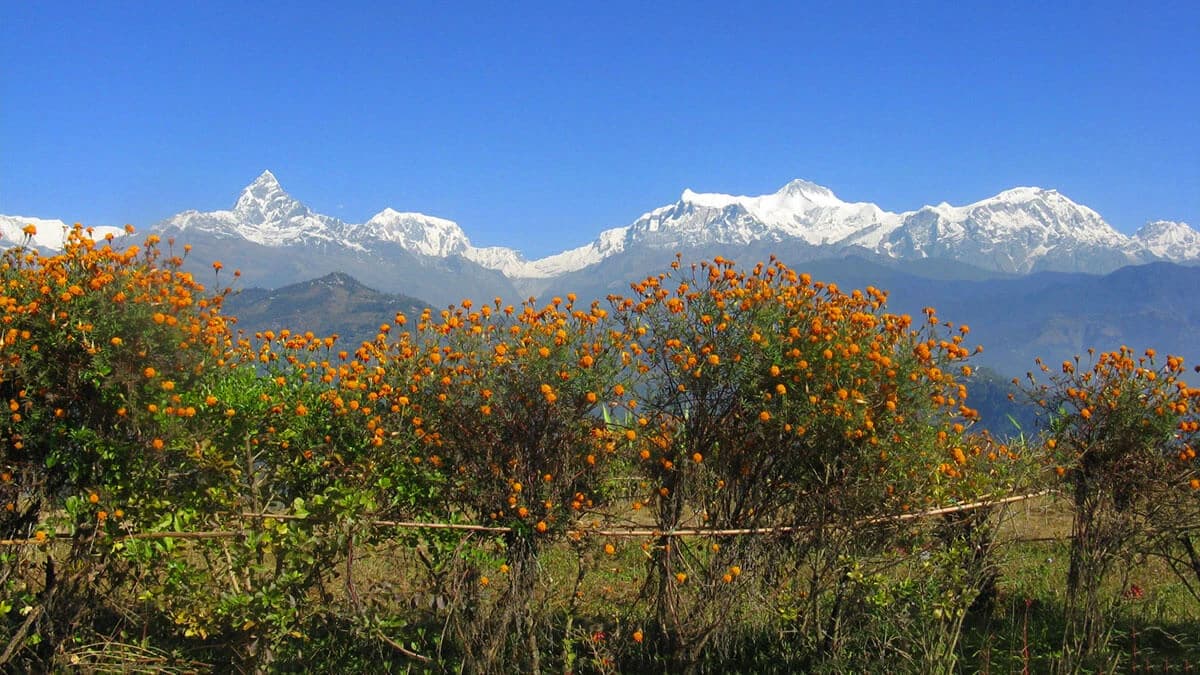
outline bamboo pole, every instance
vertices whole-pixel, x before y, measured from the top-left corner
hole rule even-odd
[[[587,528],[568,531],[571,536],[594,536],[614,538],[661,537],[690,537],[703,536],[718,537],[785,534],[811,530],[813,525],[757,528],[717,529],[683,528],[664,532],[656,529],[632,528]],[[1003,505],[1041,497],[1054,492],[1051,488],[1037,492],[935,508],[909,513],[870,517],[856,521],[853,527],[861,527],[906,521]],[[377,520],[370,523],[372,527],[383,528],[446,530],[500,534],[513,531],[512,527],[451,523]],[[245,530],[227,531],[155,532],[133,533],[113,537],[113,541],[174,539],[193,540],[238,538],[246,534]],[[0,546],[44,545],[60,539],[71,539],[70,533],[56,533],[41,540],[34,538],[0,540]],[[284,521],[309,521],[311,517],[288,514],[263,513],[241,513],[238,517],[248,519],[272,519]]]

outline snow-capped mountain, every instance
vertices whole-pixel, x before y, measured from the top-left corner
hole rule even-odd
[[[1024,273],[1044,269],[1063,271],[1109,271],[1123,265],[1150,261],[1153,257],[1140,244],[1112,228],[1093,210],[1072,201],[1056,191],[1032,187],[1021,187],[1002,192],[994,197],[960,207],[944,203],[903,214],[901,226],[889,234],[875,250],[895,258],[949,258],[984,268],[1013,273]]]
[[[905,213],[891,213],[872,203],[846,203],[827,188],[802,180],[791,181],[775,193],[758,196],[737,196],[684,190],[677,202],[646,212],[630,225],[606,230],[588,244],[540,259],[526,260],[517,250],[505,247],[474,247],[459,224],[443,218],[386,208],[361,225],[314,213],[287,193],[268,170],[243,190],[232,210],[203,213],[188,210],[157,226],[197,230],[224,237],[238,237],[267,247],[325,244],[371,253],[388,244],[419,255],[437,258],[459,256],[513,279],[547,279],[586,268],[634,247],[671,252],[685,247],[744,246],[754,243],[796,241],[834,253],[852,248],[898,259],[933,258],[957,260],[980,268],[1010,273],[1026,273],[1037,270],[1106,272],[1124,265],[1157,259],[1186,260],[1200,255],[1188,249],[1168,255],[1162,252],[1169,242],[1156,240],[1157,250],[1144,241],[1119,234],[1094,211],[1052,190],[1019,187],[959,208],[945,203]],[[1174,235],[1184,238],[1189,228]]]
[[[354,227],[351,233],[351,240],[369,249],[372,242],[386,242],[396,244],[407,250],[424,255],[436,257],[445,257],[453,255],[463,255],[473,248],[463,230],[453,221],[411,212],[400,212],[387,208],[374,216],[362,225]]]
[[[26,235],[24,229],[27,225],[33,225],[36,230],[30,241],[35,247],[52,250],[61,250],[71,227],[61,220],[16,216],[0,216],[0,249],[7,248],[24,243]],[[101,239],[110,233],[117,237],[124,234],[123,228],[108,226],[93,226],[91,235],[93,239]]]
[[[794,180],[774,194],[751,197],[695,192],[687,188],[675,204],[656,209],[642,216],[629,227],[629,235],[634,240],[650,241],[661,240],[674,241],[684,245],[743,244],[764,240],[799,239],[814,245],[839,245],[852,241],[864,245],[877,245],[881,236],[899,225],[899,218],[873,204],[842,202],[827,188],[803,180]]]
[[[1168,221],[1155,221],[1146,224],[1133,235],[1133,239],[1159,258],[1176,262],[1200,259],[1200,233],[1185,223]]]
[[[888,212],[872,203],[845,203],[827,188],[797,179],[773,194],[752,197],[684,191],[677,203],[652,210],[627,227],[606,231],[598,240],[575,251],[574,265],[591,263],[635,246],[666,249],[720,245],[742,246],[760,242],[796,240],[834,253],[854,247],[896,259],[939,258],[955,260],[985,269],[1011,273],[1026,273],[1041,269],[1100,272],[1165,256],[1149,250],[1144,243],[1124,236],[1106,223],[1095,211],[1074,202],[1054,190],[1017,188],[969,205],[957,207],[944,203],[905,213]],[[528,263],[533,268],[547,271],[549,258]],[[1190,254],[1175,259],[1198,257]]]
[[[234,237],[271,247],[318,243],[352,245],[349,236],[353,228],[336,218],[312,212],[308,207],[285,192],[271,171],[265,171],[242,191],[232,209],[211,212],[185,211],[157,224],[154,229],[177,228],[181,231],[197,231],[223,238]]]
[[[887,211],[872,203],[842,201],[829,188],[796,179],[771,195],[739,196],[684,190],[677,202],[646,212],[629,225],[606,230],[588,244],[536,260],[526,260],[517,250],[505,247],[474,247],[459,224],[442,218],[387,208],[360,225],[314,212],[285,191],[270,171],[265,171],[241,192],[232,209],[208,212],[186,211],[156,224],[152,229],[194,234],[214,241],[247,242],[269,249],[322,251],[341,260],[361,260],[384,265],[400,251],[428,260],[460,259],[513,280],[545,280],[585,269],[613,257],[639,250],[647,253],[719,246],[732,247],[791,242],[831,255],[868,253],[898,260],[929,259],[953,260],[986,270],[1018,274],[1041,270],[1104,273],[1125,265],[1160,260],[1183,262],[1200,260],[1200,234],[1185,224],[1162,221],[1149,224],[1131,238],[1115,230],[1094,211],[1053,190],[1022,186],[962,207],[943,203],[900,214]],[[63,230],[60,221],[40,221],[38,243],[54,247],[53,234]],[[0,219],[5,238],[15,242],[28,219]]]

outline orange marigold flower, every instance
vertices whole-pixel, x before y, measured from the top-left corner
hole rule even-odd
[[[644,633],[640,630],[636,630],[632,633],[632,637],[635,642],[640,643],[644,640]]]
[[[536,531],[540,533],[544,533],[547,531],[548,527],[545,521],[538,521],[535,527]]]
[[[768,422],[771,418],[771,414],[767,411],[764,410],[759,413],[758,417],[760,421],[764,422]]]
[[[152,378],[156,376],[156,370],[152,367],[146,367],[143,372],[144,376],[147,378]]]
[[[162,450],[164,447],[164,441],[160,438],[154,438],[151,444],[155,450]]]
[[[43,542],[46,540],[47,536],[46,532],[42,530],[37,530],[35,533],[35,539],[39,542]]]
[[[604,552],[608,555],[615,555],[615,547],[610,543],[606,543],[604,546]]]
[[[212,264],[213,269],[218,272],[225,267],[224,266],[220,261],[214,261]]]
[[[91,504],[95,504],[99,502],[99,495],[93,492],[89,496],[89,501]]]

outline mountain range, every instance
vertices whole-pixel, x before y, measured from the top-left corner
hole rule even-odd
[[[677,251],[690,261],[720,255],[750,263],[772,255],[843,287],[875,286],[890,289],[892,310],[914,312],[932,304],[947,318],[970,324],[988,349],[983,361],[1004,373],[1027,371],[1033,357],[1064,358],[1089,347],[1108,348],[1127,342],[1200,358],[1200,314],[1178,300],[1200,294],[1200,233],[1183,223],[1155,220],[1128,237],[1112,227],[1094,211],[1051,189],[1018,187],[965,206],[941,204],[903,213],[889,212],[872,203],[847,203],[826,188],[803,180],[791,181],[775,193],[753,197],[684,191],[677,202],[647,211],[632,223],[603,231],[587,245],[531,261],[509,247],[475,247],[457,222],[423,214],[384,209],[362,224],[316,213],[287,193],[268,170],[240,192],[231,210],[184,211],[148,228],[193,246],[185,265],[205,278],[214,259],[243,272],[243,285],[278,289],[335,273],[349,274],[310,288],[292,289],[272,306],[268,291],[247,290],[243,310],[262,313],[264,325],[288,317],[330,315],[318,297],[367,298],[359,307],[373,307],[370,293],[403,294],[441,307],[465,298],[517,297],[573,292],[588,300],[627,292],[630,282],[665,269]],[[53,249],[61,244],[62,222],[0,215],[0,244],[20,241],[25,223],[38,225],[33,244]]]
[[[274,175],[267,170],[241,192],[232,210],[211,212],[185,211],[156,225],[155,229],[188,231],[275,248],[301,246],[368,254],[396,249],[430,258],[461,257],[513,280],[547,279],[582,270],[634,248],[673,250],[709,246],[743,246],[761,242],[796,242],[819,249],[823,255],[856,252],[899,260],[938,259],[953,260],[994,272],[1020,274],[1041,271],[1105,273],[1126,265],[1162,260],[1177,262],[1200,260],[1200,233],[1183,223],[1156,220],[1129,237],[1117,231],[1095,212],[1056,191],[1030,187],[1015,188],[963,207],[942,203],[902,214],[886,211],[872,203],[847,203],[827,188],[801,180],[792,181],[773,194],[751,197],[684,191],[677,202],[648,211],[629,225],[602,231],[591,243],[540,259],[526,260],[517,250],[504,247],[474,247],[458,223],[425,214],[384,209],[361,225],[316,213],[284,191]]]

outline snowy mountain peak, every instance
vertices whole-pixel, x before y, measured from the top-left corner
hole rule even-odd
[[[814,202],[820,201],[827,202],[833,201],[840,202],[832,191],[828,188],[806,180],[800,179],[794,179],[782,187],[776,194],[792,197],[804,197]]]
[[[258,225],[311,215],[309,209],[285,191],[270,171],[265,171],[241,192],[233,210],[237,214],[246,218],[249,222]]]
[[[1025,187],[1015,187],[1001,192],[990,200],[1015,202],[1028,201],[1034,199],[1038,199],[1056,195],[1061,196],[1055,189],[1046,189],[1034,186],[1027,186]]]
[[[255,180],[251,185],[254,186],[259,185],[268,186],[268,187],[272,186],[276,189],[281,189],[278,181],[274,174],[269,169],[265,169]]]
[[[703,207],[720,209],[737,203],[738,198],[728,195],[716,193],[699,193],[688,188],[683,191],[679,200],[680,203]]]
[[[1174,261],[1191,260],[1200,258],[1200,233],[1186,223],[1161,220],[1147,223],[1133,235],[1133,239],[1161,258]]]
[[[464,254],[472,245],[461,228],[456,222],[419,213],[397,211],[391,208],[387,208],[374,216],[355,231],[356,240],[374,240],[397,244],[408,250],[425,255],[439,257]]]
[[[1185,235],[1198,232],[1187,223],[1164,220],[1160,220],[1145,223],[1134,235],[1136,238],[1146,239],[1158,237],[1165,235]]]

